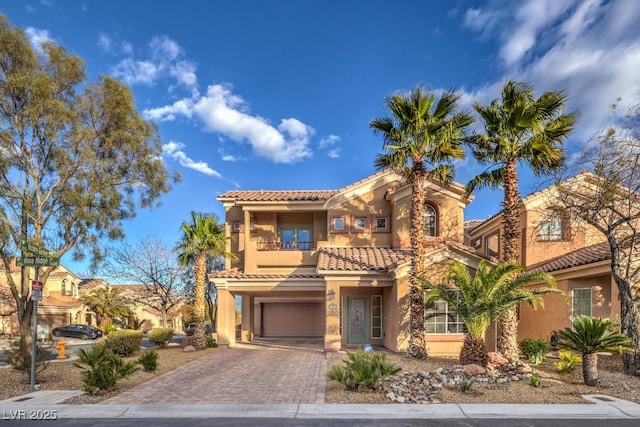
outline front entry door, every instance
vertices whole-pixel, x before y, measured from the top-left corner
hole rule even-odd
[[[368,317],[366,301],[366,297],[348,297],[348,308],[347,317],[348,329],[347,344],[363,344],[367,343],[367,319]]]

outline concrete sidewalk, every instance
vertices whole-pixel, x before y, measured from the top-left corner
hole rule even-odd
[[[0,412],[6,418],[23,410],[25,414],[38,413],[55,414],[55,418],[242,418],[295,418],[318,419],[334,418],[351,419],[360,418],[427,419],[504,418],[533,419],[544,418],[577,419],[640,419],[640,405],[635,403],[607,396],[597,395],[583,396],[593,404],[502,404],[498,405],[472,404],[436,404],[426,405],[380,404],[376,405],[360,404],[168,404],[105,404],[83,405],[55,404],[81,392],[71,391],[39,391],[31,394],[0,401]]]

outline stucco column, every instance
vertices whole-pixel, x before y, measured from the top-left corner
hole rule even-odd
[[[254,297],[250,296],[242,295],[242,308],[241,319],[242,323],[241,330],[241,341],[245,342],[253,340],[254,332]]]
[[[231,347],[235,346],[236,342],[235,321],[235,298],[227,289],[218,289],[218,316],[217,321],[218,339],[218,343],[222,345],[227,345]]]
[[[338,282],[334,282],[326,281],[326,288],[325,298],[326,308],[326,327],[324,343],[324,349],[328,352],[335,352],[340,350],[342,338],[340,332],[340,287]]]

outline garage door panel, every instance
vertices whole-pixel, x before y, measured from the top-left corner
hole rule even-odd
[[[324,308],[322,302],[295,302],[291,303],[263,303],[262,318],[263,337],[322,337],[324,334]]]

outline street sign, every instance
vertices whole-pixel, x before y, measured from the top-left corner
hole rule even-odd
[[[41,281],[32,280],[31,285],[32,283],[32,291],[42,291],[43,287],[43,282]]]
[[[37,245],[32,243],[25,240],[22,240],[20,244],[20,249],[24,251],[32,254],[39,257],[52,257],[56,254],[54,252],[46,248]]]
[[[23,257],[16,257],[16,266],[59,266],[59,257],[39,256],[25,256]]]
[[[33,290],[31,294],[31,300],[34,301],[42,301],[42,291],[40,290]]]

